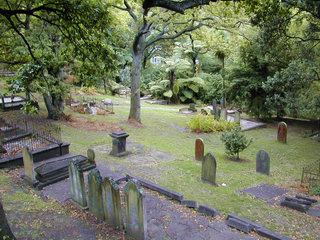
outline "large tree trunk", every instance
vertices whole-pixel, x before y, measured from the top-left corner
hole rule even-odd
[[[147,25],[145,22],[145,25],[141,28],[139,32],[135,38],[133,45],[133,53],[132,51],[133,60],[131,72],[131,103],[129,117],[129,121],[134,121],[140,123],[141,123],[141,111],[140,94],[140,90],[141,74],[143,65],[144,55],[145,44],[146,36],[144,32]]]
[[[64,111],[64,106],[63,99],[60,97],[56,97],[47,93],[44,93],[43,96],[44,100],[48,113],[48,118],[50,119],[57,120],[64,116],[63,109]]]
[[[7,221],[3,207],[1,201],[0,202],[0,239],[15,240],[16,240],[15,236],[13,234]]]

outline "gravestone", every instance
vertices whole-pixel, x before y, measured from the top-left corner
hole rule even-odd
[[[220,115],[220,119],[226,121],[227,121],[227,109],[223,108],[224,109],[221,109]]]
[[[119,132],[114,132],[111,134],[110,135],[112,138],[112,151],[110,152],[110,156],[111,155],[118,157],[124,156],[128,154],[128,153],[126,150],[126,138],[130,135],[125,132],[121,131],[117,131]]]
[[[197,138],[199,139],[196,139],[195,144],[195,160],[200,161],[202,161],[202,159],[204,155],[204,144],[202,139],[201,138]]]
[[[234,119],[235,123],[236,123],[240,125],[240,120],[241,120],[240,116],[240,112],[239,111],[235,111],[235,121]]]
[[[0,129],[0,154],[4,154],[7,153],[6,149],[3,147],[4,137],[5,139],[5,135]]]
[[[193,112],[197,112],[196,105],[197,104],[191,103],[189,106],[188,110],[192,111]]]
[[[217,108],[217,102],[218,101],[214,100],[212,102],[212,109],[214,112]]]
[[[100,173],[97,169],[93,169],[88,175],[88,204],[89,210],[93,215],[97,217],[98,220],[102,220],[104,219],[104,215],[102,197],[102,179],[100,175]]]
[[[135,179],[130,179],[126,185],[124,191],[125,191],[126,205],[126,209],[127,213],[126,218],[126,234],[131,238],[137,240],[146,240],[146,222],[145,211],[143,202],[144,196],[143,190]]]
[[[93,149],[88,149],[87,152],[88,161],[92,164],[95,164],[95,153]]]
[[[257,153],[256,160],[256,172],[257,172],[268,175],[270,174],[270,159],[269,155],[266,151],[262,150],[261,150]]]
[[[70,183],[71,197],[74,202],[78,204],[81,208],[85,208],[87,207],[87,203],[85,187],[83,173],[80,166],[79,161],[75,160],[77,161],[71,161],[69,165],[69,171]]]
[[[15,236],[13,234],[7,221],[7,220],[2,204],[0,200],[0,239],[7,240],[16,240]]]
[[[214,118],[217,120],[221,119],[220,118],[221,113],[221,109],[220,108],[216,108],[216,111],[214,113]]]
[[[217,165],[215,157],[211,153],[207,153],[204,157],[202,163],[202,172],[201,177],[202,181],[209,183],[213,185],[216,185],[216,171]]]
[[[103,202],[104,214],[106,222],[113,226],[114,226],[115,229],[122,229],[123,223],[122,225],[121,211],[120,188],[118,184],[111,178],[105,178],[102,184],[102,192]]]
[[[278,128],[277,139],[278,141],[283,143],[287,143],[287,124],[285,122],[281,122],[278,124]]]
[[[37,185],[37,181],[35,177],[34,166],[33,157],[31,152],[30,152],[28,147],[24,147],[22,150],[23,159],[24,169],[24,174],[22,177],[23,179],[27,181],[30,185],[35,186]]]

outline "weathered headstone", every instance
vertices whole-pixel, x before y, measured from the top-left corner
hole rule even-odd
[[[270,174],[270,159],[269,155],[266,151],[262,150],[261,150],[257,153],[256,160],[256,172],[257,172],[268,175]]]
[[[8,223],[7,220],[3,207],[1,201],[0,202],[0,239],[7,240],[14,240],[16,239],[12,232]]]
[[[112,134],[109,135],[112,137],[112,151],[109,153],[112,155],[118,157],[124,156],[128,154],[128,153],[126,150],[126,138],[130,135],[125,132],[121,131],[117,132],[113,132]]]
[[[5,139],[5,135],[0,129],[0,154],[5,154],[7,152],[5,148],[3,147],[4,137]]]
[[[287,143],[287,124],[285,122],[281,122],[278,124],[278,128],[277,139],[278,141],[283,143]]]
[[[207,153],[204,157],[202,163],[202,172],[201,177],[202,181],[209,183],[213,185],[216,185],[216,173],[217,163],[215,158],[212,153]]]
[[[204,143],[202,139],[201,138],[197,138],[199,139],[196,139],[195,144],[195,160],[200,161],[202,161],[202,159],[204,155]]]
[[[218,101],[214,100],[212,102],[212,109],[214,112],[217,108],[217,102]]]
[[[223,108],[224,109],[221,109],[220,115],[220,119],[226,121],[227,121],[227,109]]]
[[[81,208],[85,208],[87,207],[87,203],[85,187],[84,179],[79,162],[77,161],[71,161],[69,165],[70,188],[71,192],[71,197],[74,202],[78,204]]]
[[[236,123],[240,125],[240,120],[241,120],[240,116],[240,112],[239,111],[235,111],[235,121],[234,119],[235,123]]]
[[[87,152],[88,161],[93,164],[94,162],[95,164],[95,153],[93,149],[88,149]]]
[[[103,204],[105,218],[106,222],[113,226],[117,229],[122,229],[123,223],[122,225],[121,210],[121,206],[120,189],[119,185],[111,178],[105,178],[102,184],[102,188]]]
[[[130,179],[125,187],[126,209],[127,213],[126,218],[126,232],[129,237],[136,240],[146,240],[146,222],[145,211],[143,202],[144,196],[143,189],[139,185],[137,181],[133,179]]]
[[[97,169],[93,169],[88,175],[88,203],[89,211],[100,220],[104,220],[104,215],[102,199],[102,179],[100,175],[100,173]]]
[[[24,147],[22,150],[23,159],[24,169],[24,175],[21,177],[25,180],[31,185],[34,186],[36,186],[37,182],[36,178],[35,178],[34,165],[32,153],[30,152],[28,147]]]

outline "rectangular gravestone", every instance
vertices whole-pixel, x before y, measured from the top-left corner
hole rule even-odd
[[[227,120],[227,109],[223,108],[222,110],[221,108],[220,116],[220,120],[228,121]]]
[[[25,180],[32,186],[36,186],[37,185],[37,181],[35,177],[34,166],[33,157],[31,152],[30,152],[28,147],[24,147],[22,151],[23,157],[24,171],[24,175],[21,177]]]
[[[88,178],[88,203],[89,211],[99,220],[104,220],[104,214],[103,205],[102,200],[103,202],[102,195],[102,179],[100,175],[100,172],[96,169],[89,171]]]
[[[87,208],[87,201],[85,187],[83,172],[82,171],[78,161],[71,161],[69,165],[69,169],[70,184],[71,196],[72,200],[76,203],[82,208]]]
[[[277,139],[278,141],[283,143],[287,143],[287,124],[284,122],[280,122],[278,125]]]
[[[144,205],[144,196],[143,189],[139,185],[137,181],[133,179],[130,179],[125,187],[126,209],[127,212],[126,217],[126,234],[131,238],[135,240],[145,240],[147,236],[146,235],[146,230],[147,228],[146,223],[146,219]]]
[[[261,150],[257,153],[256,160],[256,172],[262,173],[263,174],[270,175],[270,159],[269,155],[266,151],[262,150]]]
[[[105,178],[102,184],[102,191],[103,205],[105,218],[106,222],[113,226],[116,229],[122,229],[123,227],[121,213],[121,206],[120,189],[119,185],[111,178]]]
[[[202,164],[202,170],[201,177],[202,181],[209,183],[213,185],[216,185],[216,171],[217,165],[215,157],[211,153],[207,153],[203,159]]]
[[[235,111],[235,115],[234,122],[240,125],[241,118],[240,117],[240,112],[239,111]]]
[[[197,138],[199,139],[196,139],[195,144],[195,160],[200,161],[202,161],[204,154],[204,143],[202,139],[201,138]]]

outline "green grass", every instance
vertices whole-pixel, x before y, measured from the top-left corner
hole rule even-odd
[[[320,234],[320,223],[316,219],[295,211],[288,210],[284,208],[272,206],[263,201],[255,199],[247,195],[240,194],[239,190],[264,183],[274,184],[293,190],[290,186],[297,186],[301,177],[302,167],[318,159],[320,143],[307,138],[302,138],[302,130],[289,125],[288,144],[283,144],[276,141],[276,125],[269,124],[267,128],[249,131],[244,134],[249,138],[253,138],[253,143],[239,156],[246,161],[235,162],[228,159],[225,154],[224,144],[219,140],[222,133],[198,134],[187,131],[182,131],[190,120],[191,116],[179,114],[178,109],[184,107],[180,105],[166,106],[153,105],[142,103],[142,114],[143,128],[138,128],[126,123],[129,109],[129,98],[123,98],[100,95],[94,97],[100,100],[110,97],[114,102],[120,104],[114,106],[115,115],[97,116],[80,115],[67,108],[66,113],[97,121],[105,121],[119,124],[122,128],[130,134],[129,140],[144,145],[146,149],[154,149],[169,153],[175,157],[174,161],[155,164],[142,165],[129,163],[125,158],[118,159],[97,152],[97,159],[104,162],[111,169],[115,169],[120,165],[141,177],[145,177],[173,190],[183,193],[186,199],[195,200],[199,203],[217,208],[223,214],[235,213],[258,222],[275,231],[296,239],[316,239]],[[107,132],[98,131],[88,131],[84,129],[73,128],[59,122],[62,128],[63,140],[71,143],[71,152],[85,155],[88,148],[99,145],[111,145],[111,139]],[[203,138],[205,145],[205,152],[212,152],[217,160],[217,180],[218,184],[226,183],[225,187],[214,187],[201,182],[200,178],[201,170],[201,164],[193,160],[194,156],[194,142],[197,137]],[[271,176],[266,176],[255,172],[255,156],[260,149],[266,150],[270,154],[271,162]],[[0,177],[0,183],[7,180]],[[43,107],[41,114],[45,114]],[[25,198],[30,202],[30,198]]]

